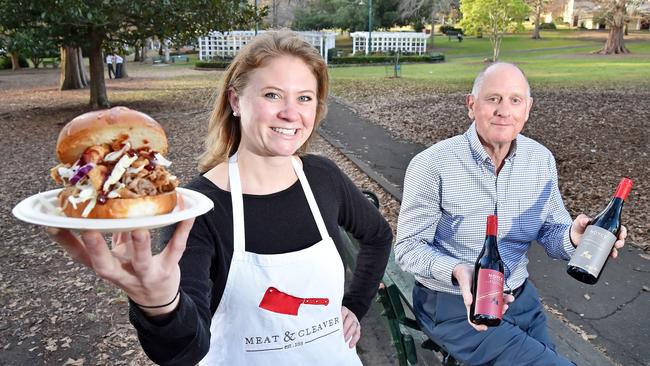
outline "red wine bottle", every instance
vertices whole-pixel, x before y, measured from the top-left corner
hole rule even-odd
[[[589,284],[593,284],[597,283],[614,244],[617,239],[621,225],[621,214],[624,202],[630,192],[633,183],[631,179],[623,177],[620,181],[614,196],[605,209],[594,218],[587,227],[580,242],[570,260],[568,264],[567,273],[579,281]]]
[[[487,219],[486,235],[483,248],[477,259],[475,266],[472,290],[473,301],[470,307],[470,320],[476,325],[498,326],[502,319],[504,279],[504,266],[499,253],[497,245],[497,233],[498,221],[496,215],[489,215]]]

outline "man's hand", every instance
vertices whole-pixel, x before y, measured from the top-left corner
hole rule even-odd
[[[583,214],[579,214],[573,222],[571,226],[570,233],[570,239],[573,245],[576,247],[579,245],[586,228],[591,222],[591,218]],[[617,240],[614,245],[610,254],[611,258],[616,258],[618,255],[618,249],[620,249],[624,246],[627,235],[627,230],[625,226],[621,226]]]
[[[455,266],[452,274],[457,281],[458,282],[466,309],[468,322],[472,327],[478,331],[485,331],[489,328],[485,325],[477,325],[471,322],[469,316],[470,307],[473,301],[472,292],[473,271],[473,267],[468,264],[461,263]],[[503,314],[507,311],[509,302],[510,303],[515,300],[514,296],[504,293],[503,298],[504,302],[503,309]]]

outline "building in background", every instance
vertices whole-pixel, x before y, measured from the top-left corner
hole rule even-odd
[[[572,27],[579,27],[589,29],[608,29],[607,24],[603,12],[603,7],[598,1],[580,0],[568,0],[563,15],[564,22],[569,24]],[[650,26],[650,2],[644,1],[637,8],[628,4],[628,13],[629,17],[628,26],[628,30],[648,30]]]

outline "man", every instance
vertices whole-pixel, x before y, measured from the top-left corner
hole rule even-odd
[[[115,65],[116,69],[115,70],[116,74],[116,78],[122,78],[123,76],[123,59],[120,55],[116,54],[115,56],[114,54]]]
[[[415,315],[423,330],[456,359],[467,365],[495,364],[504,365],[569,365],[573,364],[555,352],[555,347],[547,332],[545,316],[535,287],[527,278],[527,252],[532,242],[537,241],[550,257],[569,260],[590,219],[580,214],[573,222],[563,204],[558,187],[555,161],[550,151],[535,141],[519,134],[527,121],[533,102],[527,80],[520,69],[509,63],[494,63],[479,74],[474,83],[472,93],[466,97],[469,117],[474,121],[466,133],[437,143],[414,157],[406,172],[403,199],[398,222],[395,252],[396,260],[403,269],[414,274],[416,279],[413,295]],[[508,306],[501,325],[495,327],[477,326],[468,321],[469,307],[472,303],[471,286],[474,264],[484,243],[486,216],[497,213],[499,249],[505,268],[505,288],[513,295],[504,295]],[[623,228],[610,256],[616,257],[618,248],[623,247],[627,229]]]
[[[114,57],[111,53],[107,53],[106,57],[106,61],[108,69],[108,73],[109,79],[112,79],[112,75],[116,77],[116,75],[115,71],[113,67],[113,61]]]

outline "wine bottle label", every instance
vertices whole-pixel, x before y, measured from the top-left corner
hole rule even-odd
[[[606,260],[609,255],[616,240],[615,235],[604,229],[593,225],[587,227],[580,243],[577,247],[569,262],[569,266],[573,266],[581,268],[585,270],[592,275],[596,277],[598,276]]]
[[[476,297],[475,302],[476,302],[474,315],[480,314],[493,316],[502,319],[504,274],[496,270],[488,269],[479,269],[477,281]]]

